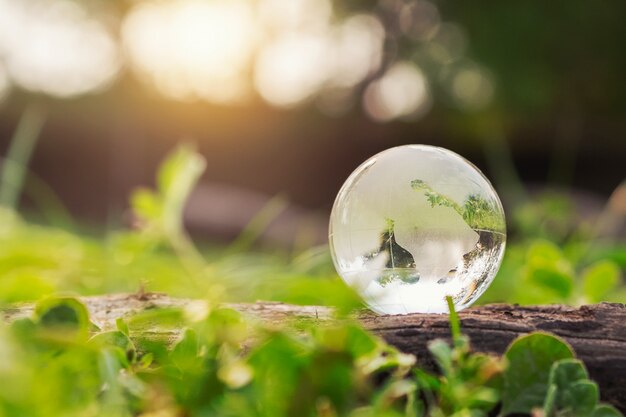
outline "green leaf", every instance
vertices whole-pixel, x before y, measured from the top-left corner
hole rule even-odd
[[[140,357],[138,363],[141,368],[148,368],[152,363],[154,359],[154,355],[150,352],[145,354]]]
[[[36,305],[35,312],[38,323],[45,328],[68,331],[74,331],[84,336],[88,334],[90,328],[90,324],[88,310],[81,302],[74,298],[70,297],[51,297],[41,301]]]
[[[530,413],[532,409],[542,407],[548,391],[549,378],[552,365],[556,361],[573,357],[572,349],[561,339],[545,333],[534,333],[517,338],[509,347],[505,355],[508,362],[508,367],[504,373],[504,385],[502,395],[502,407],[503,413]]]
[[[163,216],[162,220],[166,231],[173,232],[179,229],[182,216],[182,211],[190,193],[206,167],[206,160],[189,146],[181,146],[172,153],[160,167],[157,178],[158,188],[163,200]]]
[[[140,188],[135,190],[131,196],[131,205],[136,215],[145,221],[158,222],[162,215],[163,209],[161,200],[154,192],[146,188]]]
[[[614,262],[605,260],[593,264],[587,269],[585,271],[582,276],[584,296],[592,303],[603,301],[608,294],[618,286],[620,279],[620,269]]]
[[[375,399],[376,408],[384,410],[390,407],[394,402],[404,398],[416,392],[417,386],[415,382],[403,379],[401,379],[390,383],[383,388]]]
[[[596,407],[592,414],[592,417],[623,417],[622,413],[612,406],[603,404]]]
[[[587,379],[575,381],[560,381],[563,385],[558,388],[554,385],[551,385],[551,389],[554,388],[555,392],[553,404],[554,406],[552,410],[559,416],[584,417],[590,417],[596,408],[599,397],[599,391],[596,383]],[[571,375],[575,378],[577,375]],[[548,416],[552,414],[545,413]]]
[[[333,306],[339,314],[346,314],[363,307],[363,301],[353,288],[347,285],[341,280],[325,279],[321,279],[304,275],[294,275],[282,281],[278,285],[273,281],[260,284],[268,286],[266,290],[271,290],[272,296],[275,300],[293,304],[308,305],[326,305]]]
[[[451,296],[446,296],[446,300],[448,305],[449,311],[449,319],[451,334],[456,346],[459,344],[461,339],[461,323],[458,314],[455,309],[453,300]]]
[[[191,329],[186,329],[183,334],[183,336],[179,342],[175,346],[171,354],[171,358],[174,364],[180,369],[184,371],[187,370],[192,370],[198,366],[199,360],[198,356],[199,352],[199,346],[198,337],[195,331]]]
[[[155,308],[144,310],[132,316],[127,317],[126,321],[129,331],[137,331],[148,330],[165,329],[180,328],[184,322],[184,312],[182,309],[174,307],[164,307],[162,308]]]
[[[572,411],[573,416],[580,417],[590,416],[596,407],[599,397],[599,392],[597,384],[588,380],[583,380],[571,384],[566,391],[561,394],[560,402],[563,409]]]
[[[565,300],[569,298],[572,294],[574,285],[574,275],[571,265],[557,246],[550,242],[539,240],[532,244],[529,248],[527,254],[526,279],[532,284],[540,287],[549,290],[557,296]]]
[[[89,341],[89,343],[95,344],[103,346],[113,346],[118,347],[126,351],[131,349],[134,350],[134,346],[128,336],[123,333],[119,331],[106,331],[93,336]]]
[[[339,326],[327,326],[321,327],[315,324],[311,324],[313,334],[317,343],[322,346],[331,350],[344,350],[350,353],[356,358],[360,358],[373,353],[377,353],[377,348],[383,344],[371,334],[358,325],[350,324]]]
[[[588,374],[584,365],[580,360],[574,359],[564,359],[554,363],[550,372],[550,379],[549,377],[550,384],[554,384],[560,389],[567,389],[572,384],[578,381],[588,379]]]
[[[566,299],[571,296],[573,289],[573,277],[570,275],[551,268],[529,268],[528,272],[528,276],[531,281],[553,292],[562,299]]]
[[[120,361],[119,348],[108,348],[100,351],[98,358],[98,366],[101,380],[103,381],[103,387],[100,400],[103,404],[104,414],[107,415],[124,416],[129,414],[125,412],[126,404],[126,400],[124,396],[123,388],[120,382],[120,372],[122,368]]]
[[[158,230],[170,237],[183,234],[182,227],[182,215],[185,204],[193,188],[204,171],[206,163],[203,157],[188,146],[180,146],[168,156],[161,166],[157,175],[157,193],[143,187],[135,191],[131,198],[131,204],[136,215],[146,223],[146,227]]]
[[[434,357],[436,362],[443,373],[448,373],[452,370],[453,360],[452,358],[453,352],[450,346],[445,341],[440,339],[437,339],[429,343],[428,348],[430,352]]]
[[[115,348],[110,350],[116,354],[118,358],[118,362],[124,366],[126,366],[136,358],[136,350],[134,345],[128,337],[128,336],[119,331],[106,331],[98,334],[92,337],[89,341],[90,344],[103,348]]]
[[[116,319],[116,328],[125,335],[129,337],[130,333],[128,325],[124,320],[122,317],[120,317]]]

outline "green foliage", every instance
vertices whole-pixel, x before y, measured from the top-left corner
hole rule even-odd
[[[574,304],[596,303],[602,301],[624,301],[624,293],[621,280],[621,270],[617,263],[604,257],[591,262],[578,260],[576,252],[569,253],[552,242],[542,239],[533,239],[524,247],[509,247],[508,252],[500,271],[501,281],[496,277],[493,288],[487,291],[484,302],[503,300],[525,304],[557,303]]]
[[[471,352],[468,338],[461,333],[459,316],[451,309],[452,345],[437,339],[428,346],[439,372],[435,374],[415,366],[415,357],[397,351],[350,320],[327,322],[295,321],[279,326],[261,323],[227,308],[217,307],[192,316],[177,308],[144,310],[117,322],[118,330],[103,331],[92,326],[89,340],[62,331],[51,338],[48,326],[42,324],[42,314],[52,314],[58,306],[70,305],[82,313],[88,311],[76,299],[50,299],[33,316],[0,328],[0,346],[6,358],[0,368],[0,379],[11,378],[12,384],[0,393],[0,415],[55,416],[60,415],[129,416],[151,416],[153,412],[165,416],[301,416],[488,417],[502,404],[501,415],[532,412],[541,408],[545,417],[559,416],[586,417],[622,416],[609,405],[598,404],[598,391],[581,362],[574,359],[571,349],[560,339],[546,334],[536,333],[515,340],[503,358]],[[182,329],[173,344],[168,338],[155,338],[156,322],[170,329]],[[66,321],[64,313],[62,323],[76,323],[75,316]]]
[[[450,325],[453,343],[452,347],[442,340],[435,340],[429,344],[429,350],[433,356],[442,375],[438,378],[418,370],[415,375],[424,397],[430,399],[422,408],[426,410],[428,416],[460,416],[486,417],[493,410],[500,400],[500,375],[504,367],[503,360],[487,355],[471,353],[469,340],[461,334],[459,318],[454,310],[452,300],[448,296],[448,303],[450,310]]]
[[[326,247],[311,248],[296,254],[273,251],[250,251],[250,246],[269,219],[284,207],[281,199],[274,200],[233,246],[225,249],[210,247],[196,248],[182,226],[182,207],[204,167],[204,160],[189,148],[182,148],[171,154],[158,172],[156,190],[137,190],[131,203],[139,224],[135,230],[114,231],[99,239],[26,222],[12,210],[0,209],[0,305],[20,301],[38,301],[33,315],[0,327],[0,381],[11,381],[0,389],[0,416],[220,416],[479,417],[500,414],[541,412],[546,416],[621,416],[617,409],[598,403],[598,390],[567,344],[552,335],[537,333],[517,339],[502,358],[472,352],[469,340],[463,335],[459,318],[450,304],[451,344],[438,339],[428,346],[438,372],[416,367],[416,357],[398,352],[353,322],[349,314],[362,306],[358,297],[336,277]],[[523,240],[510,246],[500,274],[484,299],[527,303],[542,302],[576,303],[626,299],[620,276],[626,258],[621,245],[591,246],[583,239],[586,231],[566,231],[568,222],[547,221],[540,227],[518,226],[525,234]],[[54,293],[91,294],[144,289],[200,299],[201,307],[149,309],[117,320],[115,328],[99,329],[90,322],[88,312],[79,300]],[[331,323],[300,319],[267,326],[220,305],[228,301],[253,301],[259,299],[334,306],[339,318]],[[461,206],[414,180],[429,202],[454,208],[476,227],[499,230],[492,217],[493,207],[472,195]],[[391,222],[386,245],[393,245]]]
[[[529,413],[535,408],[542,406],[548,390],[550,369],[553,363],[559,360],[573,357],[573,353],[570,347],[562,340],[548,334],[537,333],[526,336],[522,336],[515,341],[504,354],[509,364],[504,374],[504,382],[502,400],[503,413]]]
[[[618,417],[622,415],[617,409],[612,406],[603,404],[605,405],[601,405],[597,406],[592,414],[592,417]]]
[[[33,301],[61,292],[92,294],[136,290],[143,287],[177,296],[209,298],[213,301],[252,301],[264,299],[304,304],[332,305],[345,314],[363,305],[353,290],[337,280],[327,248],[314,247],[294,254],[275,251],[245,251],[269,216],[283,206],[282,200],[276,200],[234,246],[226,249],[208,246],[197,250],[182,225],[182,207],[190,191],[202,172],[204,160],[187,146],[174,151],[163,164],[157,176],[156,190],[140,189],[132,196],[132,207],[137,219],[136,229],[110,231],[100,239],[84,235],[79,235],[57,228],[32,224],[25,221],[13,211],[0,207],[0,304],[24,301]]]
[[[503,216],[495,201],[488,201],[478,195],[474,194],[468,195],[463,203],[459,204],[449,197],[435,191],[424,181],[417,179],[410,182],[411,186],[414,190],[423,191],[425,197],[432,207],[437,206],[449,207],[453,209],[460,215],[461,215],[467,224],[474,229],[489,230],[504,233],[506,229]]]
[[[14,375],[17,386],[30,386],[37,377],[37,398],[8,391],[0,392],[0,415],[76,415],[87,409],[91,415],[136,415],[159,411],[167,415],[227,415],[248,416],[317,415],[318,410],[324,409],[344,415],[359,406],[389,409],[393,404],[374,404],[376,379],[383,377],[395,382],[405,377],[414,363],[414,357],[399,353],[355,324],[347,322],[324,326],[303,323],[298,329],[265,327],[228,309],[214,308],[202,317],[186,318],[181,310],[149,310],[127,318],[132,340],[122,331],[98,331],[89,340],[75,339],[66,334],[57,335],[54,345],[41,336],[42,329],[34,322],[27,327],[21,319],[8,328],[2,327],[2,351],[19,359],[6,362],[0,369],[0,378]],[[142,332],[142,326],[156,317],[173,317],[184,330],[171,348],[166,340],[149,341],[154,330]],[[57,299],[55,305],[60,305],[67,300]],[[149,348],[136,349],[135,344]]]
[[[552,366],[549,379],[548,390],[552,394],[546,398],[544,405],[544,413],[548,416],[558,415],[581,416],[579,417],[591,416],[597,406],[599,397],[597,385],[588,379],[588,376],[583,364],[579,361],[572,359],[556,361]]]
[[[494,283],[481,299],[482,303],[500,301],[524,304],[561,303],[576,305],[603,301],[626,302],[626,288],[621,278],[622,272],[626,266],[626,248],[622,241],[612,236],[617,230],[603,226],[624,213],[613,213],[610,207],[617,206],[618,202],[608,202],[607,207],[593,222],[581,219],[574,208],[572,200],[565,195],[554,193],[539,194],[536,198],[519,203],[509,216],[516,239],[508,242],[506,255]],[[624,195],[619,189],[613,195]]]
[[[582,362],[574,358],[571,348],[562,340],[549,334],[535,333],[519,338],[512,343],[505,355],[508,365],[503,376],[504,383],[502,395],[502,411],[505,415],[511,413],[530,413],[541,408],[543,417],[592,417],[597,415],[620,416],[619,412],[612,407],[599,403],[599,391],[596,383],[589,380],[587,370]]]
[[[603,300],[619,285],[620,277],[620,269],[613,261],[603,260],[593,264],[584,271],[581,276],[584,294],[590,302],[599,302]]]
[[[74,298],[66,297],[60,298],[46,298],[37,303],[35,310],[36,318],[36,322],[43,328],[51,332],[61,332],[75,334],[81,337],[86,337],[90,328],[90,324],[87,310],[84,305]]]
[[[132,205],[139,218],[146,223],[145,228],[170,237],[184,234],[182,227],[182,212],[189,195],[205,168],[206,163],[204,158],[187,146],[179,148],[170,155],[160,167],[157,178],[157,191],[146,189],[137,190],[132,197]]]
[[[557,246],[549,242],[543,241],[538,241],[530,246],[527,253],[526,279],[534,285],[542,287],[547,291],[553,292],[557,299],[567,299],[572,293],[574,285],[574,280],[572,268],[570,263],[564,260]]]

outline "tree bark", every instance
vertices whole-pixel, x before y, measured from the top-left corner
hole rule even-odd
[[[622,411],[626,411],[626,305],[603,303],[579,307],[556,305],[524,307],[513,305],[490,305],[470,308],[459,313],[463,333],[470,337],[472,348],[476,351],[501,355],[516,337],[534,331],[550,332],[563,338],[573,347],[578,358],[585,363],[592,378],[599,384],[603,400],[612,404]],[[449,339],[450,334],[447,315],[425,314],[414,314],[391,316],[380,316],[364,311],[357,316],[363,326],[403,352],[415,355],[420,366],[433,370],[435,366],[427,349],[428,343],[436,338]],[[172,298],[162,294],[149,293],[145,294],[122,294],[81,298],[89,310],[91,320],[103,330],[114,329],[116,318],[128,317],[147,309],[170,307],[204,308],[201,301]],[[293,319],[319,320],[320,324],[332,318],[332,311],[326,307],[306,306],[259,302],[254,304],[233,304],[229,306],[266,323],[278,325]],[[32,314],[33,306],[25,304],[3,310],[4,320],[11,321]],[[153,336],[175,340],[178,336],[177,330],[156,330]]]

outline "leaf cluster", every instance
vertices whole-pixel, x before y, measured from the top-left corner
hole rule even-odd
[[[336,307],[342,316],[361,306],[359,298],[336,278],[326,248],[310,248],[298,254],[249,251],[256,232],[251,229],[235,248],[194,247],[182,224],[182,207],[205,162],[188,147],[175,151],[160,169],[155,190],[140,189],[132,198],[137,224],[134,230],[114,231],[100,239],[58,228],[27,223],[12,211],[0,208],[0,303],[39,300],[33,316],[0,327],[0,382],[0,408],[0,416],[229,416],[472,417],[521,414],[539,416],[620,416],[612,407],[598,403],[598,390],[565,342],[547,334],[534,334],[515,340],[503,358],[474,353],[461,331],[457,315],[451,314],[452,344],[438,340],[428,347],[438,371],[414,367],[417,358],[397,351],[346,318],[331,324],[298,321],[272,328],[220,306],[223,301],[265,299]],[[626,299],[619,271],[626,263],[619,244],[594,254],[579,238],[563,244],[534,229],[522,243],[511,245],[501,273],[484,299],[526,303],[559,301],[573,303]],[[91,322],[86,308],[74,298],[49,295],[67,292],[87,294],[134,290],[143,285],[152,290],[207,300],[208,311],[191,314],[183,309],[151,309],[118,321],[116,329],[100,329]],[[421,181],[414,184],[432,204],[453,207],[476,227],[495,228],[502,226],[491,222],[492,206],[470,195],[462,206],[430,189]],[[172,345],[168,336],[183,328]],[[393,244],[390,222],[388,246]]]
[[[90,322],[86,308],[74,298],[62,297],[41,300],[32,316],[18,320],[9,327],[2,326],[0,344],[6,359],[0,367],[0,379],[13,382],[0,392],[0,415],[13,416],[221,416],[295,416],[484,417],[498,415],[527,415],[593,417],[620,417],[620,413],[610,406],[598,403],[598,389],[566,343],[551,335],[539,333],[524,336],[513,342],[503,358],[472,352],[469,341],[461,332],[458,316],[451,310],[452,344],[437,339],[428,347],[438,368],[437,374],[415,366],[417,358],[399,352],[348,319],[329,323],[296,321],[279,326],[263,324],[227,308],[212,305],[200,314],[189,314],[183,309],[150,309],[119,319],[114,329],[101,329]],[[173,340],[154,336],[179,327],[183,329]]]
[[[468,194],[465,198],[461,205],[450,197],[436,191],[428,184],[422,180],[416,179],[411,182],[411,187],[415,190],[422,192],[432,207],[439,206],[452,208],[458,213],[471,228],[481,230],[487,230],[502,233],[506,232],[506,226],[504,222],[504,216],[496,201],[486,199],[482,196],[477,194]]]

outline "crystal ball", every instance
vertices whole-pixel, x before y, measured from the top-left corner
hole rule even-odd
[[[477,300],[492,282],[501,262],[505,248],[506,232],[504,212],[498,196],[487,178],[472,164],[454,152],[438,147],[422,145],[407,145],[388,149],[368,159],[353,172],[342,186],[335,201],[330,218],[329,241],[334,264],[341,278],[359,293],[370,308],[379,314],[448,313],[446,295],[451,297],[457,310],[467,307]]]

